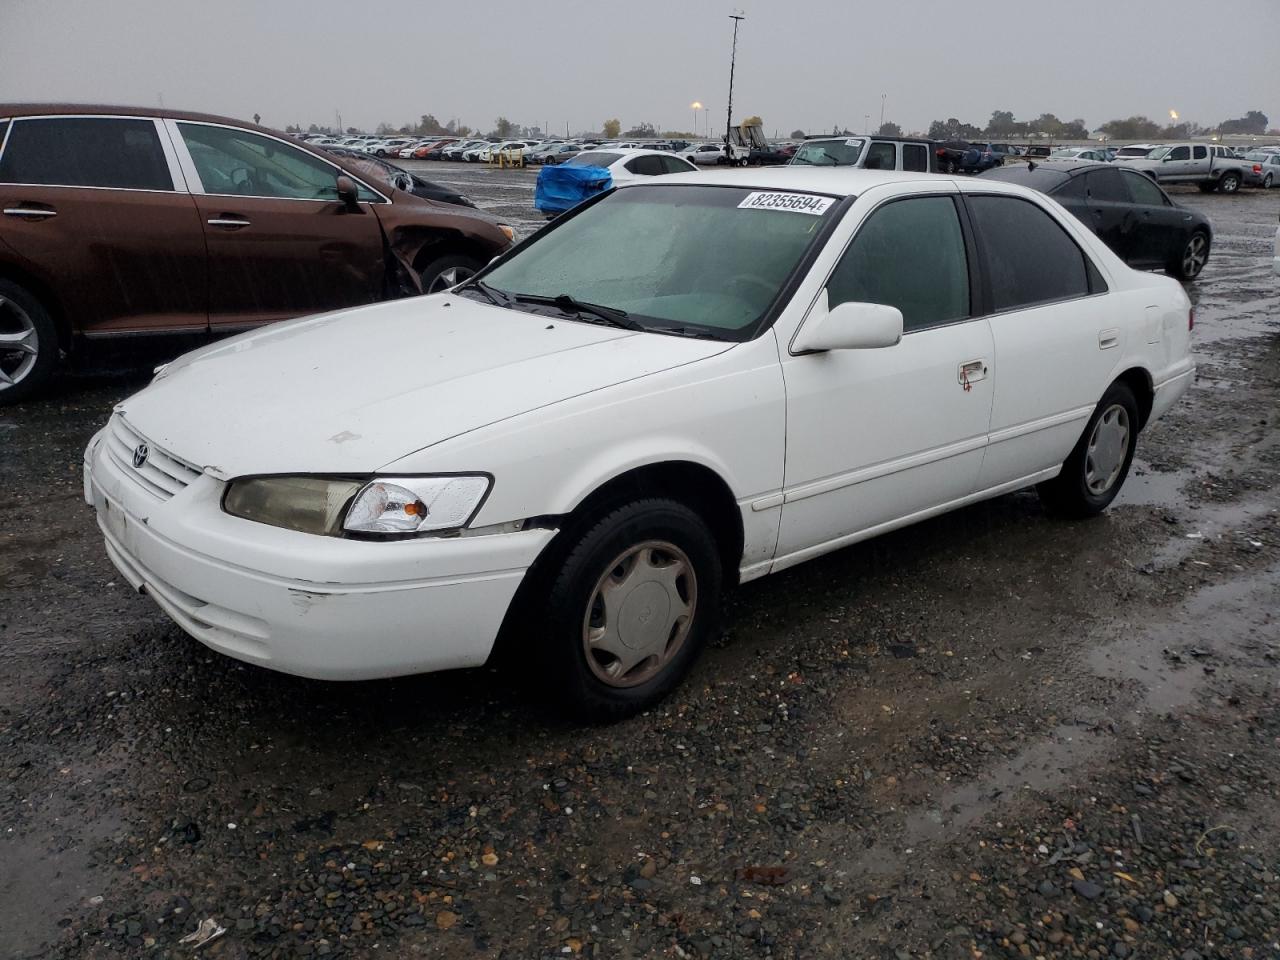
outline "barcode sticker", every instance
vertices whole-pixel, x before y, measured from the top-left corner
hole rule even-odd
[[[821,216],[836,201],[832,198],[800,193],[758,192],[750,193],[738,206],[742,209],[771,210],[800,213],[817,216]]]

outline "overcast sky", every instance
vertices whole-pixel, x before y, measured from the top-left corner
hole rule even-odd
[[[398,126],[427,112],[489,131],[497,116],[558,131],[598,130],[606,118],[686,131],[694,124],[689,104],[698,99],[710,110],[713,129],[724,124],[733,8],[717,0],[474,0],[459,2],[363,0],[0,0],[0,101],[77,101],[164,105],[248,118],[257,111],[269,126],[335,122],[371,129],[384,120]],[[734,99],[735,119],[759,113],[768,132],[823,131],[837,123],[855,130],[878,125],[884,93],[886,118],[914,131],[951,116],[983,126],[994,109],[1009,109],[1021,120],[1049,111],[1062,119],[1084,118],[1092,128],[1109,119],[1141,113],[1165,122],[1172,107],[1185,119],[1210,124],[1259,108],[1280,126],[1280,0],[1254,0],[1230,14],[1215,0],[1074,0],[1070,3],[1023,0],[986,4],[917,0],[875,3],[846,0],[744,0]]]

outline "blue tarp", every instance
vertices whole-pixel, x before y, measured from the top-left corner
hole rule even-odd
[[[540,172],[536,184],[534,205],[537,210],[551,214],[559,214],[612,187],[612,179],[607,169],[586,166],[556,165],[544,167]]]

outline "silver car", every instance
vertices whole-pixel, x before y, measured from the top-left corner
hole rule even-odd
[[[1259,152],[1245,153],[1244,160],[1261,169],[1246,172],[1246,183],[1265,189],[1269,189],[1273,186],[1280,184],[1280,152]]]

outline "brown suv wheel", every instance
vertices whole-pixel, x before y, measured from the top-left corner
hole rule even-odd
[[[18,402],[30,396],[47,381],[57,364],[59,350],[56,329],[51,317],[39,301],[24,288],[10,281],[0,279],[0,405]]]

